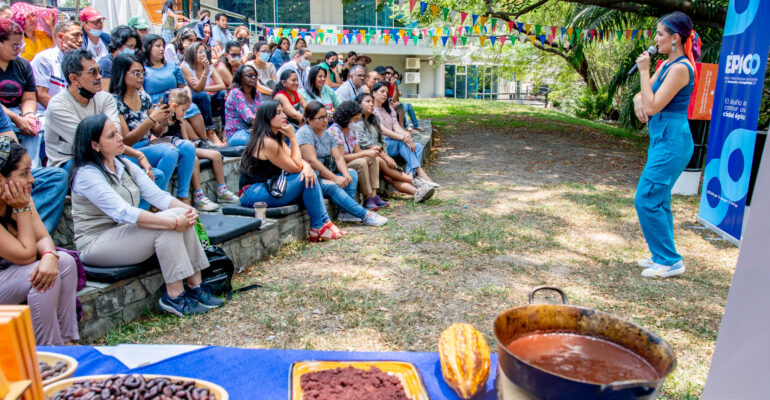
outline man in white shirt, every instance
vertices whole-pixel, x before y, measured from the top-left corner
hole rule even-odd
[[[43,51],[37,54],[30,63],[34,72],[38,104],[38,112],[43,114],[51,98],[66,88],[66,81],[61,69],[61,63],[64,52],[82,47],[82,31],[80,25],[71,20],[59,21],[55,26],[53,33],[56,40],[57,46]]]
[[[67,88],[55,96],[49,101],[45,116],[45,137],[46,151],[48,158],[48,166],[56,166],[68,169],[72,156],[72,148],[77,127],[81,120],[89,116],[101,113],[106,114],[107,118],[116,124],[119,134],[121,125],[115,101],[112,94],[101,90],[101,72],[95,59],[89,50],[77,49],[64,54],[61,64],[61,68],[67,84]],[[152,177],[153,173],[151,165],[142,153],[126,145],[124,154],[137,159],[141,167]]]
[[[300,87],[305,87],[310,68],[310,60],[312,56],[312,52],[307,49],[300,49],[296,51],[292,60],[285,63],[278,69],[277,74],[279,81],[283,72],[287,70],[291,70],[297,73]]]
[[[347,81],[338,88],[335,93],[340,103],[341,102],[354,100],[360,92],[366,92],[365,88],[366,74],[365,68],[359,65],[354,65],[350,70]]]
[[[228,41],[234,41],[234,38],[232,34],[228,29],[228,18],[225,14],[221,13],[217,13],[215,16],[215,23],[212,27],[212,38],[216,45],[224,47]]]
[[[105,17],[104,17],[95,9],[91,7],[85,7],[80,14],[80,18],[83,34],[83,48],[90,51],[97,60],[109,54],[108,47],[110,40],[110,35],[103,31]]]

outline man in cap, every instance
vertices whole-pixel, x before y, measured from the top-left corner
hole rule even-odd
[[[127,25],[135,29],[140,37],[140,41],[144,39],[144,38],[149,32],[150,25],[144,17],[135,16],[128,21]]]
[[[83,48],[90,51],[97,60],[109,54],[108,48],[110,41],[110,35],[103,31],[105,17],[102,16],[97,10],[92,7],[84,7],[81,11],[79,16],[83,33]]]

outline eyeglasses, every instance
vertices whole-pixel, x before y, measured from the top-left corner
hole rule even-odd
[[[257,74],[256,74],[250,73],[252,74],[244,74],[244,77],[250,79],[255,79],[257,76]]]
[[[129,71],[129,73],[138,79],[143,79],[145,75],[145,72],[143,71]]]
[[[1,42],[3,43],[10,47],[10,48],[16,52],[20,52],[21,50],[25,48],[26,43],[27,42],[23,41],[19,44],[9,44],[6,42]]]
[[[95,78],[96,77],[101,75],[102,74],[102,70],[101,69],[97,67],[98,68],[93,68],[87,71],[82,71],[77,74],[79,75],[83,74],[90,75]]]

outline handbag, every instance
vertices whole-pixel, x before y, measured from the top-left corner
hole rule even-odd
[[[319,158],[324,166],[325,167],[333,173],[337,174],[337,165],[335,160],[330,156]]]
[[[281,173],[271,178],[267,179],[266,184],[267,189],[271,196],[277,199],[281,198],[285,194],[287,183],[287,175],[286,171],[281,171]]]
[[[210,246],[203,249],[211,266],[201,271],[202,282],[208,286],[214,295],[220,295],[232,292],[232,277],[234,273],[234,265],[232,261],[226,254],[222,248],[218,246]]]

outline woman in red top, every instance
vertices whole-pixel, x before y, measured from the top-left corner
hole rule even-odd
[[[307,104],[306,100],[298,93],[299,85],[298,75],[294,70],[288,69],[282,72],[273,94],[273,99],[280,102],[289,122],[294,125],[299,126],[303,124],[303,111]]]

